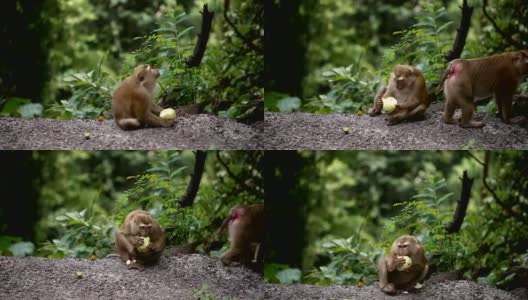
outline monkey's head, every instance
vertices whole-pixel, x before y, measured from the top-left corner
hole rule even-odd
[[[133,222],[135,228],[134,229],[134,234],[138,234],[143,237],[150,236],[152,225],[152,218],[150,215],[144,214],[139,214],[134,217]]]
[[[412,86],[414,82],[416,77],[416,73],[413,67],[408,65],[399,65],[395,66],[391,74],[391,80],[393,80],[396,84],[397,89],[403,89],[407,87],[411,87]]]
[[[413,236],[407,235],[405,235],[400,237],[393,243],[392,247],[392,251],[393,251],[399,256],[410,256],[415,253],[419,244],[418,240]]]
[[[524,51],[519,51],[514,53],[513,58],[513,62],[515,67],[519,72],[521,74],[528,74],[528,50],[522,50]]]
[[[134,71],[134,75],[139,83],[143,85],[145,87],[151,92],[154,88],[157,80],[160,75],[160,73],[158,69],[152,68],[150,65],[146,64],[144,65],[140,65],[136,67]]]

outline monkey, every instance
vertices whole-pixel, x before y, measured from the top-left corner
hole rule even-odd
[[[244,205],[233,208],[229,217],[224,222],[228,228],[230,245],[230,249],[219,258],[224,265],[244,265],[251,268],[261,260],[259,259],[263,256],[261,247],[264,237],[264,204],[256,204],[254,205]]]
[[[414,287],[418,283],[423,281],[429,270],[424,249],[418,240],[414,236],[408,235],[404,235],[396,239],[392,245],[389,254],[380,258],[379,263],[379,286],[382,291],[388,294],[395,294],[398,289],[406,289]],[[407,269],[402,272],[396,269],[403,265],[406,260],[400,256],[409,256],[412,260],[412,265]]]
[[[511,123],[510,119],[511,115],[513,95],[518,86],[523,75],[528,74],[528,50],[509,52],[476,59],[458,59],[451,61],[438,86],[437,91],[441,90],[443,85],[445,100],[445,106],[444,110],[443,121],[448,124],[454,124],[453,114],[457,108],[461,108],[462,112],[462,116],[459,125],[465,128],[479,128],[486,125],[482,122],[473,121],[473,116],[475,109],[474,100],[484,99],[494,96],[495,98],[500,118],[506,123]]]
[[[119,84],[112,97],[112,114],[116,123],[121,129],[126,130],[136,129],[142,126],[146,125],[154,127],[171,127],[174,121],[163,119],[158,116],[162,108],[154,102],[154,90],[157,80],[160,75],[159,70],[152,68],[149,64],[137,66],[134,71],[134,74],[126,78]]]
[[[425,117],[425,110],[429,107],[430,102],[423,74],[418,68],[408,65],[396,65],[393,69],[390,76],[388,86],[379,90],[374,99],[374,105],[368,112],[370,116],[375,116],[380,114],[383,106],[382,98],[392,97],[396,98],[398,102],[394,111],[386,117],[387,125],[394,125],[406,120],[416,120]]]
[[[135,210],[128,214],[120,228],[115,234],[115,245],[116,251],[123,261],[128,263],[128,269],[134,269],[143,270],[143,265],[150,265],[156,263],[159,259],[166,245],[165,235],[161,229],[159,224],[148,212],[141,210]],[[145,237],[150,237],[150,243],[146,251],[141,251],[138,249],[144,242]]]

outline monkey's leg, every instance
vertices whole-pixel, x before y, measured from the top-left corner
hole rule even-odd
[[[456,107],[456,105],[453,100],[450,99],[446,96],[444,112],[442,120],[447,124],[454,124],[456,123],[453,117]]]
[[[425,267],[423,271],[417,281],[419,283],[423,282],[423,281],[427,275],[429,270],[429,266],[427,265],[425,265]]]
[[[220,257],[221,262],[225,265],[227,266],[230,265],[235,265],[240,264],[241,256],[241,251],[232,247],[230,250]]]
[[[388,121],[387,125],[390,126],[395,125],[399,123],[408,118],[409,112],[408,110],[401,110],[396,113],[389,115],[391,116],[386,117],[387,122]]]
[[[384,257],[381,257],[379,261],[379,286],[382,291],[388,294],[392,294],[396,293],[396,291],[395,286],[391,283],[388,282],[388,273],[386,261]]]
[[[483,122],[479,122],[473,121],[473,116],[475,108],[473,101],[466,100],[461,106],[462,114],[461,123],[460,121],[460,126],[464,128],[479,128],[484,126],[485,125]]]
[[[513,98],[513,93],[509,93],[504,91],[501,91],[502,94],[495,93],[495,97],[497,106],[499,110],[499,114],[502,120],[506,123],[511,123],[510,119],[511,115],[511,111]]]
[[[128,269],[136,269],[140,271],[143,271],[144,267],[143,265],[136,262],[137,263],[131,263],[128,265]]]
[[[407,119],[411,119],[415,120],[424,119],[425,117],[425,111],[426,111],[428,107],[426,104],[423,104],[419,105],[409,112]]]
[[[145,123],[150,126],[155,127],[170,127],[172,126],[174,121],[173,120],[169,120],[163,119],[155,115],[150,112],[147,112],[145,116]]]

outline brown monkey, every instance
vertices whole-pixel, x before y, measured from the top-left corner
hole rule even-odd
[[[423,280],[427,274],[429,269],[423,248],[418,240],[414,236],[404,235],[394,241],[388,255],[380,258],[379,263],[379,285],[382,291],[389,294],[395,294],[397,289],[406,289],[414,287],[415,285]],[[396,268],[403,266],[406,260],[400,256],[409,256],[412,261],[412,265],[407,269],[403,271],[400,271]]]
[[[143,270],[143,265],[148,265],[156,263],[159,259],[166,244],[165,236],[158,223],[148,212],[140,210],[135,210],[128,214],[120,228],[115,235],[116,240],[115,245],[116,251],[123,261],[127,262],[129,270],[133,268]],[[150,237],[150,243],[145,252],[138,249],[144,242],[145,237]]]
[[[149,65],[141,65],[135,68],[133,75],[128,77],[123,80],[115,91],[112,98],[112,114],[117,125],[124,130],[135,129],[146,124],[153,127],[169,127],[173,125],[173,120],[168,120],[157,117],[163,108],[154,103],[153,95],[156,82],[160,74],[158,70],[153,68]]]
[[[399,123],[404,120],[416,120],[424,117],[426,109],[428,108],[430,103],[424,77],[420,70],[414,66],[406,65],[396,65],[392,70],[389,81],[388,86],[380,89],[375,97],[374,106],[369,111],[370,116],[380,115],[383,105],[382,98],[392,97],[396,98],[398,102],[395,110],[385,119],[388,121],[387,125],[393,125]]]
[[[224,265],[234,265],[241,264],[249,267],[258,262],[259,258],[263,256],[260,248],[264,238],[264,204],[257,204],[255,205],[246,205],[238,206],[232,209],[230,217],[226,220],[228,224],[229,238],[231,245],[230,249],[224,254],[220,258]]]
[[[499,114],[502,120],[507,123],[510,123],[511,112],[513,95],[523,75],[528,73],[528,51],[524,51],[510,52],[477,59],[458,59],[451,61],[442,79],[438,90],[441,89],[442,83],[446,100],[443,121],[449,124],[454,124],[453,115],[456,108],[461,108],[462,112],[462,117],[460,123],[460,127],[481,127],[485,125],[483,122],[477,122],[472,120],[475,108],[474,105],[474,100],[482,99],[494,96],[496,101]]]

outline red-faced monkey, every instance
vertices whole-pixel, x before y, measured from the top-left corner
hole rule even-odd
[[[382,291],[389,294],[394,294],[399,289],[406,289],[411,288],[423,280],[427,274],[429,269],[423,248],[419,241],[414,236],[404,235],[394,241],[388,255],[380,258],[379,265],[379,285]]]
[[[165,236],[158,223],[148,212],[140,210],[135,210],[128,214],[120,228],[115,235],[116,240],[115,243],[116,252],[128,266],[129,270],[133,268],[143,270],[143,265],[148,265],[156,263],[159,259],[166,244]],[[145,238],[149,238],[149,243],[147,247],[144,247]]]
[[[458,107],[462,110],[462,115],[459,126],[463,127],[481,127],[486,125],[482,122],[473,121],[473,116],[475,108],[474,104],[474,100],[482,99],[494,96],[501,119],[506,123],[510,123],[512,100],[515,91],[523,75],[528,74],[528,51],[524,51],[510,52],[477,59],[458,59],[451,61],[441,81],[439,88],[443,85],[444,94],[446,99],[443,120],[445,123],[454,124],[453,114]]]
[[[387,125],[394,125],[406,120],[415,120],[423,118],[430,103],[424,77],[420,70],[414,66],[406,65],[396,65],[392,70],[389,81],[388,86],[381,89],[377,94],[374,101],[374,106],[369,111],[369,116],[374,116],[381,113],[383,105],[382,99],[390,97],[394,97],[398,101],[395,110],[386,117]]]
[[[154,101],[154,89],[158,78],[160,74],[158,70],[153,68],[149,65],[141,65],[135,68],[133,75],[128,77],[123,80],[115,91],[112,98],[112,114],[117,125],[121,128],[125,130],[135,129],[146,125],[154,127],[169,127],[173,125],[173,120],[169,120],[163,119],[158,116],[162,109]]]
[[[230,217],[226,219],[229,233],[230,249],[219,259],[226,265],[234,265],[241,264],[250,267],[257,262],[262,255],[261,247],[264,237],[264,204],[257,204],[255,205],[246,205],[238,206],[232,209]]]

